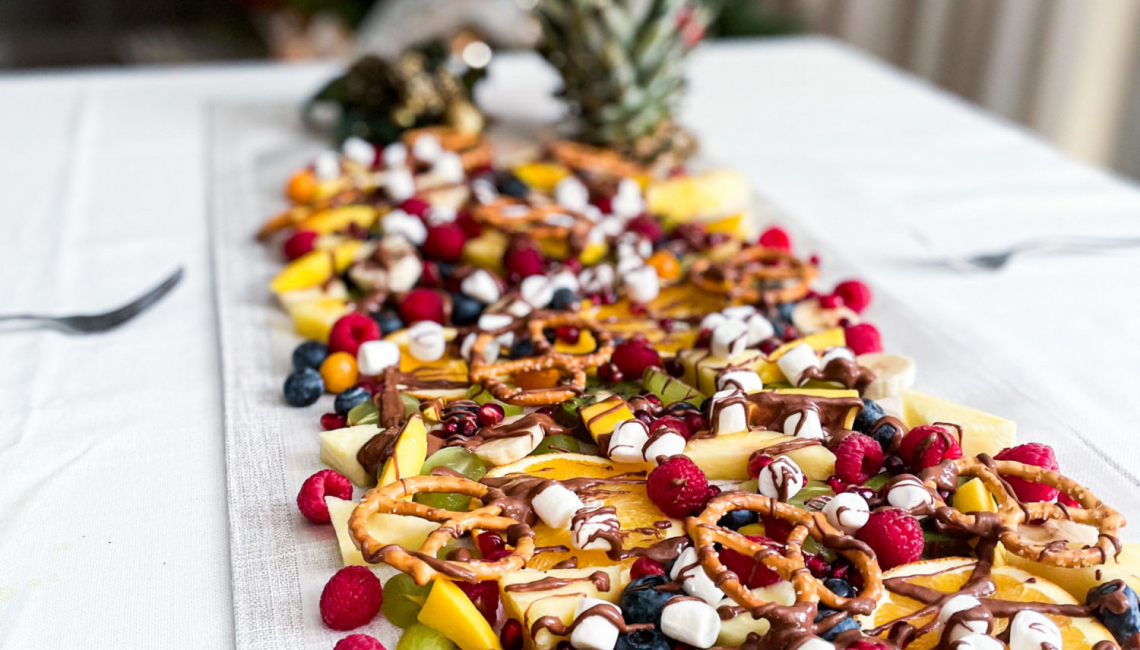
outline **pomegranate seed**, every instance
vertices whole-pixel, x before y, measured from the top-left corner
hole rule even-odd
[[[499,550],[506,548],[506,543],[502,536],[497,533],[488,531],[479,534],[476,538],[476,544],[482,556],[487,557]]]
[[[505,415],[504,407],[491,401],[480,406],[477,415],[479,424],[485,427],[492,427],[498,424],[504,419]]]
[[[606,384],[616,384],[622,380],[622,374],[614,363],[608,363],[598,367],[597,374],[599,380]]]
[[[473,584],[460,581],[454,582],[468,597],[484,617],[492,626],[497,622],[499,606],[499,593],[497,581],[489,580]]]
[[[820,263],[820,256],[817,254],[812,254],[809,259],[812,266],[818,267]]]
[[[775,337],[771,337],[760,342],[760,349],[765,355],[770,354],[780,347],[781,343],[780,340]]]
[[[520,650],[524,647],[523,630],[521,623],[515,619],[508,619],[501,630],[500,639],[503,650]]]
[[[347,416],[330,412],[322,415],[320,419],[320,424],[323,430],[333,430],[343,428],[347,425]]]
[[[691,413],[685,416],[684,421],[689,430],[694,433],[705,429],[706,421],[704,417],[698,413]]]
[[[573,345],[578,343],[580,336],[580,331],[577,327],[569,326],[561,326],[556,329],[555,332],[556,337],[561,340]]]
[[[630,575],[631,581],[646,575],[665,575],[664,569],[661,564],[647,557],[640,557],[635,561],[630,570]]]

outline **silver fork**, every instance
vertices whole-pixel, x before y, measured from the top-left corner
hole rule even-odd
[[[183,278],[184,268],[179,269],[155,287],[131,302],[115,310],[100,314],[61,316],[53,316],[26,314],[0,315],[0,322],[9,321],[20,321],[57,328],[74,333],[96,333],[111,330],[129,321],[156,303],[172,290]]]
[[[1004,250],[957,258],[950,258],[945,261],[953,266],[973,270],[997,270],[1007,266],[1014,256],[1030,253],[1046,252],[1057,253],[1074,253],[1133,248],[1140,247],[1140,238],[1078,237],[1067,236],[1059,237],[1042,237],[1023,241]]]

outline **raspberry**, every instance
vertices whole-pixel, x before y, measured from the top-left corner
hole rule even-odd
[[[861,433],[850,433],[832,450],[836,457],[836,475],[845,482],[856,485],[860,485],[879,473],[883,466],[884,460],[884,454],[881,447],[873,438]]]
[[[425,255],[431,258],[448,262],[456,262],[461,258],[466,240],[466,235],[460,226],[453,224],[442,224],[428,229],[427,238],[422,247]]]
[[[857,313],[861,313],[871,302],[872,296],[870,289],[863,282],[856,280],[849,280],[841,283],[834,288],[833,293],[841,299],[846,307]]]
[[[510,279],[516,282],[531,276],[543,274],[543,260],[541,254],[533,248],[523,248],[505,256],[504,266]]]
[[[380,327],[373,319],[364,314],[357,312],[351,312],[337,320],[330,332],[328,345],[330,352],[345,352],[355,357],[361,344],[365,342],[380,339]]]
[[[402,202],[399,208],[408,214],[422,219],[427,213],[431,207],[430,203],[423,199],[418,197],[412,197]]]
[[[442,324],[444,323],[444,310],[443,301],[439,293],[431,289],[417,288],[407,293],[398,306],[400,318],[408,325],[421,321],[431,321]]]
[[[522,650],[524,646],[524,640],[522,624],[517,619],[508,619],[504,625],[500,633],[500,639],[503,650]]]
[[[1060,504],[1070,508],[1082,508],[1081,503],[1066,493],[1058,491],[1057,502]]]
[[[747,466],[747,472],[752,479],[757,479],[762,469],[770,464],[774,461],[773,457],[766,453],[762,448],[753,452],[750,457]]]
[[[923,425],[910,430],[903,438],[899,447],[899,456],[916,472],[938,464],[946,460],[962,458],[962,451],[957,436],[944,427],[937,425]]]
[[[688,456],[672,456],[650,472],[647,478],[646,487],[649,498],[660,510],[670,517],[682,518],[696,514],[714,494],[703,471],[688,458]]]
[[[720,560],[728,569],[737,575],[741,582],[751,589],[768,586],[780,581],[780,577],[777,573],[760,562],[729,548],[725,547],[719,551]],[[774,547],[780,546],[768,537],[747,535],[748,540],[762,543],[767,546]]]
[[[382,585],[373,573],[366,567],[353,565],[341,569],[329,580],[321,594],[320,607],[322,619],[329,628],[341,631],[350,630],[369,623],[379,612],[383,598]]]
[[[856,538],[865,543],[874,551],[880,567],[885,571],[900,565],[916,561],[921,557],[924,546],[923,532],[918,519],[903,510],[895,508],[881,508],[871,513],[866,524],[856,532]]]
[[[376,638],[363,634],[353,634],[342,639],[334,646],[334,650],[387,650]]]
[[[646,215],[641,215],[630,220],[626,225],[627,231],[636,233],[647,237],[652,243],[656,244],[665,238],[665,231],[658,221]]]
[[[758,244],[764,247],[789,251],[791,250],[791,243],[789,235],[782,229],[778,227],[771,227],[763,232],[759,237]]]
[[[646,575],[665,575],[665,571],[661,564],[647,557],[639,557],[630,568],[630,579],[635,580]]]
[[[995,460],[1012,461],[1056,471],[1060,469],[1054,451],[1050,446],[1039,443],[1027,443],[1014,447],[1005,449],[995,456]],[[1019,500],[1026,502],[1050,501],[1059,496],[1059,490],[1046,484],[1030,482],[1022,478],[1002,474],[1002,478],[1007,481]]]
[[[298,231],[286,240],[283,246],[283,251],[285,256],[289,261],[293,261],[312,251],[314,247],[314,243],[318,236],[317,233],[310,231]]]
[[[627,339],[615,347],[611,359],[623,376],[635,380],[641,378],[646,368],[661,366],[661,358],[655,349],[642,339]]]
[[[651,434],[659,429],[666,428],[676,432],[687,440],[691,437],[692,432],[687,425],[684,420],[674,416],[663,416],[654,421],[650,428]]]
[[[333,496],[345,500],[352,500],[353,488],[351,481],[343,475],[331,469],[327,469],[318,472],[307,479],[303,484],[298,494],[297,503],[299,509],[304,517],[314,523],[330,523],[330,517],[325,499],[326,496]]]
[[[846,345],[857,355],[875,352],[880,352],[883,350],[880,333],[874,326],[868,323],[862,323],[855,325],[851,325],[844,328],[844,332],[846,340]]]

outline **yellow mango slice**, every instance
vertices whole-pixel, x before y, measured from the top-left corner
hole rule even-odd
[[[597,343],[593,333],[587,330],[580,331],[578,342],[571,344],[559,339],[555,341],[554,348],[559,352],[568,354],[583,355],[593,352],[597,347]]]
[[[995,500],[979,478],[973,478],[958,488],[953,497],[952,503],[953,507],[963,513],[982,512],[996,512],[997,508]]]
[[[391,456],[385,463],[378,478],[378,486],[385,486],[403,478],[419,475],[426,457],[427,441],[427,431],[421,415],[417,413],[408,419],[400,433]]]
[[[502,650],[500,640],[484,617],[466,595],[450,580],[441,577],[435,579],[423,607],[418,616],[419,622],[432,628],[445,635],[463,650]]]
[[[514,174],[523,182],[534,189],[544,192],[551,192],[559,182],[571,174],[570,169],[558,163],[542,162],[533,162],[520,165],[513,170]]]
[[[318,286],[329,280],[333,273],[333,259],[328,252],[314,250],[287,265],[271,282],[270,287],[274,293],[278,294]]]
[[[594,440],[598,440],[600,436],[612,433],[619,422],[635,418],[624,399],[617,395],[613,395],[590,406],[579,408],[579,413]]]
[[[353,224],[363,228],[369,228],[376,222],[379,216],[379,211],[372,206],[364,205],[348,205],[320,211],[303,220],[298,226],[298,230],[307,230],[322,234],[343,231]]]

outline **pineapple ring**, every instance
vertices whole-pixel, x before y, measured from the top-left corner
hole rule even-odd
[[[872,611],[883,590],[882,573],[873,552],[829,524],[822,512],[811,513],[762,495],[733,490],[711,499],[699,516],[686,520],[686,528],[698,549],[701,564],[708,576],[735,602],[761,617],[778,606],[762,600],[748,588],[723,564],[714,548],[717,544],[758,560],[792,584],[796,594],[796,604],[790,607],[816,607],[821,603],[829,608],[867,615]],[[848,598],[837,595],[812,575],[803,562],[802,544],[809,534],[818,542],[832,547],[851,562],[863,578],[863,591],[859,597]],[[761,513],[792,523],[793,527],[782,554],[735,531],[718,526],[717,522],[730,511],[742,509]]]
[[[998,538],[1007,550],[1020,557],[1052,566],[1075,568],[1104,564],[1110,555],[1115,556],[1121,548],[1117,534],[1126,523],[1122,515],[1102,501],[1088,489],[1055,471],[1013,461],[994,460],[984,455],[953,460],[931,469],[929,476],[924,482],[943,506],[936,509],[950,524],[976,535],[985,524],[974,514],[966,514],[950,507],[938,496],[939,479],[952,466],[955,474],[977,477],[997,501],[997,517],[1002,525]],[[1098,528],[1097,544],[1079,549],[1071,549],[1061,545],[1033,543],[1023,540],[1017,531],[1019,524],[1042,519],[1066,519]],[[1054,487],[1079,502],[1082,508],[1072,509],[1050,502],[1020,503],[1000,475],[1010,476]]]
[[[530,339],[539,356],[490,364],[485,362],[484,349],[496,341],[494,333],[480,333],[473,344],[469,372],[470,382],[482,384],[497,400],[519,406],[538,406],[556,404],[576,397],[586,388],[586,368],[601,366],[609,361],[614,349],[613,335],[596,326],[595,322],[575,314],[559,314],[531,319],[528,324]],[[546,339],[543,329],[570,326],[592,332],[598,347],[591,353],[580,355],[557,352]],[[514,373],[556,369],[561,378],[569,378],[569,384],[543,389],[529,390],[508,386],[502,378]]]
[[[703,290],[727,296],[733,301],[743,304],[775,304],[799,300],[808,294],[810,284],[818,274],[816,267],[795,257],[786,251],[758,246],[753,246],[743,250],[728,260],[717,262],[706,258],[698,260],[691,265],[689,272],[690,281]],[[768,288],[764,285],[778,281],[778,286]]]
[[[535,552],[534,531],[512,518],[500,516],[502,507],[490,504],[464,513],[437,509],[410,500],[416,493],[458,493],[483,501],[498,491],[481,483],[454,476],[413,476],[369,491],[353,511],[348,523],[350,533],[368,563],[384,563],[412,576],[418,585],[423,585],[440,575],[473,583],[486,580],[498,580],[509,573],[523,569]],[[479,559],[463,560],[442,560],[436,556],[446,543],[474,530],[500,531],[517,538],[514,549],[508,556],[492,561]],[[415,551],[394,544],[384,544],[370,535],[367,526],[368,518],[377,513],[416,517],[442,524]]]

